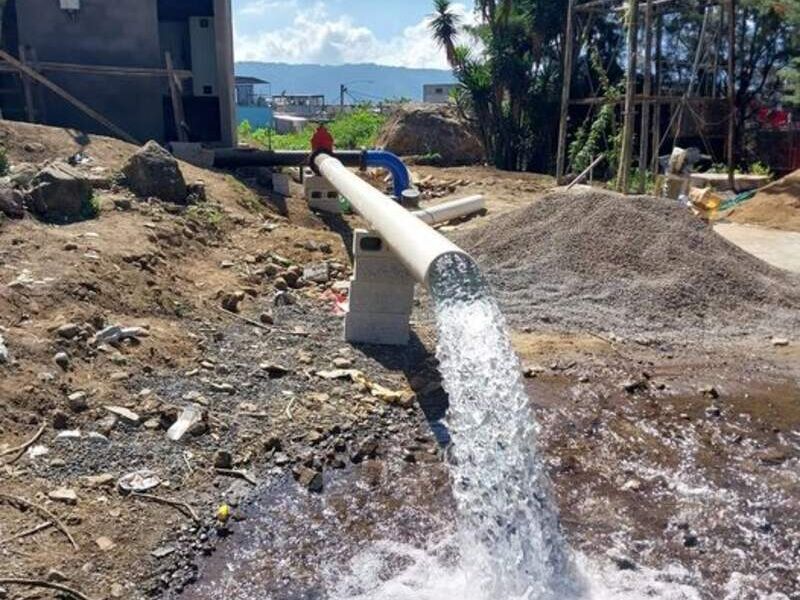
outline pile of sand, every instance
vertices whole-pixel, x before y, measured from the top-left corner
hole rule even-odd
[[[507,315],[514,324],[540,327],[548,323],[557,328],[615,332],[626,335],[661,334],[684,332],[730,334],[795,330],[800,324],[800,281],[733,246],[675,202],[649,197],[627,197],[597,190],[583,190],[570,192],[552,192],[529,206],[493,218],[482,228],[462,233],[457,242],[472,253],[490,280]]]
[[[756,225],[788,231],[795,231],[800,232],[800,169],[759,190],[755,197],[735,208],[729,215],[730,220],[736,222]]]

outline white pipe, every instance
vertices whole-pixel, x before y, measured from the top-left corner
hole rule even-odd
[[[373,187],[348,169],[337,158],[321,153],[315,159],[315,163],[321,174],[348,200],[351,205],[381,236],[416,280],[428,286],[429,270],[433,262],[441,256],[453,253],[467,256],[465,252],[423,222],[390,198]]]
[[[411,214],[429,225],[433,225],[445,222],[471,214],[483,210],[485,206],[483,195],[475,195],[429,207],[412,212]]]

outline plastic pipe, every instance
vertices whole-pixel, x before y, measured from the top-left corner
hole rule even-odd
[[[433,225],[445,222],[477,212],[482,211],[485,207],[485,202],[482,195],[476,195],[448,202],[412,212],[411,214],[429,225]]]
[[[469,255],[386,195],[374,188],[344,166],[338,159],[326,154],[319,154],[315,159],[315,164],[320,173],[346,198],[354,209],[370,223],[417,281],[427,286],[429,285],[429,270],[434,261],[443,255],[452,254]]]
[[[214,163],[215,168],[264,167],[300,167],[308,165],[310,155],[309,151],[261,150],[246,148],[231,148],[229,149],[216,149]],[[358,150],[352,151],[342,151],[335,153],[345,165],[355,167],[365,167],[365,152]]]
[[[405,165],[399,157],[390,152],[379,150],[368,150],[365,154],[365,162],[368,167],[376,167],[383,168],[389,171],[392,177],[394,194],[397,199],[401,199],[403,193],[411,187],[409,172]],[[337,152],[337,158],[339,153]]]

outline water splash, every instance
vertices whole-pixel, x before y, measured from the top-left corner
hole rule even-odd
[[[570,562],[569,551],[561,533],[548,479],[536,449],[536,440],[539,430],[522,383],[520,366],[507,334],[505,321],[482,276],[472,260],[460,254],[447,254],[436,260],[430,270],[430,287],[435,306],[438,340],[437,356],[450,404],[447,421],[454,443],[451,448],[453,489],[458,508],[458,531],[461,553],[461,571],[470,575],[470,586],[485,598],[536,600],[576,597],[580,595]]]

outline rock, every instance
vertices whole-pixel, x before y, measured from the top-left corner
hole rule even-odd
[[[223,382],[211,382],[210,385],[212,391],[219,393],[236,394],[236,388],[231,384]]]
[[[245,292],[241,291],[238,291],[224,294],[221,300],[221,305],[223,309],[229,312],[236,313],[240,312],[239,305],[245,298]]]
[[[264,447],[265,451],[269,452],[274,451],[280,451],[282,448],[282,443],[281,439],[275,436],[270,436],[272,437],[267,438],[264,443]]]
[[[96,421],[95,425],[102,434],[107,435],[114,429],[118,420],[116,416],[112,415],[106,415]]]
[[[334,366],[338,369],[348,369],[353,366],[352,360],[348,358],[342,357],[336,357],[332,362]]]
[[[70,359],[67,353],[62,351],[55,354],[54,358],[54,362],[61,368],[65,371],[69,369],[70,365]]]
[[[323,490],[323,476],[322,472],[306,466],[299,466],[294,471],[294,476],[297,482],[304,487],[310,492],[315,493],[321,493]]]
[[[0,335],[0,365],[8,363],[9,359],[9,352],[5,342],[5,340],[1,333]]]
[[[115,478],[112,474],[104,473],[105,474],[85,476],[84,480],[86,483],[87,487],[93,488],[97,488],[104,487],[110,485],[114,482]]]
[[[73,393],[69,395],[67,399],[70,409],[74,412],[82,412],[88,409],[87,396],[85,392],[79,391]]]
[[[263,363],[260,365],[260,369],[266,372],[271,379],[281,378],[290,373],[291,371],[290,369],[284,366],[274,363]]]
[[[123,211],[130,211],[132,208],[132,201],[128,198],[113,198],[113,203],[116,210]]]
[[[484,157],[484,151],[479,140],[470,130],[466,123],[461,120],[455,107],[449,105],[411,103],[400,105],[383,127],[376,145],[401,156],[418,156],[436,154],[440,155],[437,164],[450,166],[480,163]]]
[[[105,410],[129,424],[134,425],[138,425],[140,422],[140,416],[136,413],[124,407],[116,406],[104,406]]]
[[[305,266],[303,270],[303,278],[307,281],[323,284],[328,282],[330,277],[329,270],[329,264],[326,262],[322,262],[318,263],[313,263]]]
[[[702,395],[713,399],[717,399],[720,395],[718,390],[714,386],[709,384],[710,385],[705,385],[699,388],[698,390]]]
[[[637,568],[636,563],[631,559],[627,557],[623,556],[615,556],[611,558],[619,570],[636,570]]]
[[[67,323],[62,325],[56,330],[56,334],[60,337],[65,339],[70,340],[78,336],[81,330],[79,325],[74,323]]]
[[[51,420],[53,428],[57,430],[66,430],[69,426],[70,417],[63,411],[59,410],[54,410],[51,415]]]
[[[705,415],[708,417],[720,417],[721,415],[721,409],[717,406],[713,405],[708,407],[705,411]]]
[[[108,551],[114,548],[115,544],[109,537],[102,536],[95,540],[96,544],[101,551]]]
[[[275,295],[273,299],[273,306],[286,306],[293,305],[297,303],[297,299],[294,295],[287,291],[278,291]]]
[[[167,432],[167,438],[173,441],[179,441],[188,430],[202,421],[202,411],[197,406],[189,405],[183,409],[179,417],[169,428]]]
[[[272,314],[268,313],[264,312],[266,313],[261,313],[259,316],[259,320],[262,324],[269,325],[274,325],[274,318]]]
[[[648,389],[647,388],[647,381],[644,379],[638,379],[636,380],[632,379],[625,381],[622,385],[622,389],[628,393],[631,394]]]
[[[318,371],[316,374],[324,379],[332,380],[339,379],[345,380],[349,379],[354,381],[362,376],[361,371],[354,369],[334,369],[332,370],[328,370]]]
[[[640,491],[642,487],[641,481],[634,479],[630,479],[623,484],[620,489],[623,491]]]
[[[285,291],[289,289],[289,285],[285,277],[280,276],[273,279],[273,284],[276,289],[280,291]]]
[[[163,201],[182,204],[186,202],[189,191],[176,159],[169,152],[154,141],[149,141],[130,158],[122,170],[126,178],[128,187],[139,197],[156,197]]]
[[[233,465],[233,461],[231,453],[225,450],[218,450],[214,455],[213,460],[213,464],[215,468],[224,469],[231,469]]]
[[[757,455],[759,460],[764,463],[770,465],[780,465],[786,461],[789,457],[789,453],[785,448],[776,447],[763,450]]]
[[[187,202],[193,204],[207,202],[206,186],[204,182],[199,180],[187,184]]]
[[[0,187],[0,213],[4,214],[10,218],[15,219],[19,219],[23,218],[25,213],[24,208],[25,197],[20,191],[12,188],[4,187]]]
[[[140,338],[149,336],[149,331],[141,327],[124,327],[116,325],[106,327],[97,333],[92,340],[92,345],[107,344],[117,344],[129,339],[136,341]]]
[[[546,370],[545,368],[539,365],[529,365],[523,368],[523,376],[526,378],[533,378],[537,377],[540,373],[544,373]]]
[[[77,504],[78,498],[76,492],[70,488],[62,487],[48,493],[48,498],[54,501],[72,505]]]
[[[699,543],[699,538],[694,534],[690,532],[685,532],[683,538],[683,543],[685,547],[689,548],[696,547]]]
[[[789,345],[789,339],[781,337],[774,337],[771,339],[771,343],[773,346],[780,347],[784,347]]]
[[[46,580],[50,582],[62,583],[68,581],[68,577],[61,572],[55,569],[48,569],[46,576]]]
[[[172,546],[164,546],[154,549],[151,553],[152,556],[157,559],[161,559],[166,557],[172,554],[176,551],[176,548]]]
[[[373,440],[366,440],[360,444],[356,450],[351,456],[351,461],[356,464],[360,463],[369,458],[373,458],[377,455],[378,447],[377,441]]]
[[[90,181],[78,171],[65,163],[56,162],[46,166],[33,178],[29,195],[29,207],[36,215],[45,220],[55,222],[67,222],[94,217],[94,211],[92,204],[93,191]]]
[[[111,598],[122,598],[125,594],[125,589],[122,585],[118,583],[113,583],[110,588]]]

